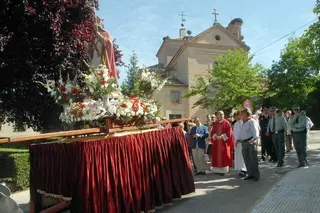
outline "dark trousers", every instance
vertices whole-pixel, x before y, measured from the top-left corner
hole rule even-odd
[[[257,145],[254,145],[247,142],[243,142],[242,145],[242,152],[245,164],[247,171],[249,177],[253,177],[257,179],[261,178],[260,177],[260,174],[258,166],[258,156]]]
[[[306,162],[307,152],[306,154],[307,146],[306,142],[307,140],[307,135],[306,131],[302,131],[304,132],[294,132],[292,133],[293,141],[297,154],[299,161],[301,165],[305,165],[307,161]]]
[[[266,135],[262,135],[261,138],[261,157],[265,158],[268,154],[267,152],[266,145],[266,141],[267,143],[266,138],[267,136]]]
[[[284,162],[285,150],[285,139],[284,132],[280,132],[272,134],[272,139],[276,154],[278,161],[279,164],[282,164]]]
[[[270,135],[268,136],[264,134],[262,134],[261,137],[262,152],[262,156],[265,157],[267,155],[269,155],[271,158],[271,160],[277,160],[277,157],[274,146],[272,141],[272,137]]]
[[[267,143],[270,143],[270,136],[266,136],[265,133],[261,133],[261,156],[264,158],[271,153],[269,149],[268,151],[268,146],[269,144]]]

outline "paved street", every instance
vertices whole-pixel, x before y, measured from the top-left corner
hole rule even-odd
[[[195,179],[196,189],[196,193],[190,195],[179,201],[174,202],[172,206],[165,207],[159,210],[160,213],[230,213],[239,212],[244,213],[248,212],[261,213],[266,212],[270,213],[277,212],[284,212],[278,210],[295,202],[295,210],[299,210],[297,199],[306,194],[306,190],[310,190],[313,192],[308,194],[309,202],[300,204],[309,206],[310,212],[317,212],[311,210],[317,207],[316,205],[320,204],[320,200],[319,196],[320,186],[319,172],[315,165],[320,164],[320,131],[311,133],[310,151],[308,151],[310,168],[300,169],[296,169],[298,164],[295,151],[290,153],[286,156],[285,168],[277,168],[276,165],[266,162],[260,163],[261,178],[259,182],[245,181],[236,177],[236,172],[232,171],[228,175],[223,177],[213,174],[209,174],[203,177],[198,177]],[[29,193],[26,191],[12,196],[21,206],[25,208],[25,212],[28,212],[26,207],[29,200]],[[283,187],[290,187],[283,191],[275,189],[280,188],[286,189]],[[290,199],[290,202],[283,200],[287,198]],[[306,173],[308,178],[303,178]],[[278,211],[271,210],[272,207]],[[290,211],[293,212],[303,212],[301,211]],[[296,187],[297,183],[302,183]],[[281,180],[284,182],[279,182]]]
[[[236,178],[236,174],[233,170],[228,176],[223,177],[212,174],[202,177],[196,179],[196,193],[187,197],[187,198],[177,202],[175,202],[173,206],[163,208],[160,212],[163,213],[232,213],[236,212],[243,213],[252,212],[255,206],[260,203],[270,190],[288,173],[289,177],[297,174],[289,172],[290,171],[302,170],[296,168],[298,164],[295,152],[291,152],[286,157],[286,165],[282,168],[277,168],[276,165],[269,163],[261,163],[260,166],[261,178],[259,182],[244,181],[244,180]],[[320,163],[320,132],[312,132],[309,154],[309,161],[311,166]],[[310,183],[306,183],[306,185],[302,185],[300,189],[301,189],[305,186],[310,187]],[[289,179],[289,181],[293,181],[291,188],[297,179]],[[269,213],[278,212],[278,211],[260,211]],[[285,193],[282,194],[284,200],[286,198]],[[320,180],[318,177],[318,185],[320,185]],[[299,173],[299,179],[303,173]],[[287,180],[286,185],[291,184]],[[253,211],[256,213],[261,212],[259,211]],[[298,211],[290,211],[294,213]],[[289,212],[287,211],[280,211],[281,212]],[[315,211],[308,211],[313,213]],[[312,177],[313,173],[310,172]],[[309,202],[310,205],[313,202]],[[309,179],[304,180],[308,181]]]

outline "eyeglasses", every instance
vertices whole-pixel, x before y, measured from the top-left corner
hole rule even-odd
[[[298,108],[296,108],[292,110],[296,111],[300,111],[299,110]]]

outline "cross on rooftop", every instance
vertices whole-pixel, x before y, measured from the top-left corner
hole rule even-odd
[[[182,11],[181,14],[178,15],[181,16],[181,23],[182,21],[181,25],[183,26],[183,23],[187,20],[183,17],[187,17],[186,16],[184,13],[184,11]]]
[[[218,23],[217,16],[220,14],[218,13],[216,8],[214,8],[214,12],[212,13],[214,16],[214,24]]]

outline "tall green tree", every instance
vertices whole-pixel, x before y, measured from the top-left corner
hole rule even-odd
[[[314,90],[317,80],[317,75],[315,75],[315,70],[311,66],[310,58],[308,56],[308,48],[305,47],[304,38],[294,38],[289,40],[288,44],[286,45],[281,54],[279,61],[273,63],[271,68],[268,73],[269,77],[269,91],[273,94],[271,97],[271,102],[275,105],[279,107],[285,108],[289,108],[295,104],[299,104],[303,108],[306,104],[307,98],[309,93]]]
[[[309,53],[308,57],[311,62],[311,67],[315,70],[315,74],[319,76],[320,66],[320,11],[320,0],[317,0],[316,5],[314,9],[314,13],[319,16],[318,17],[318,21],[310,26],[307,32],[306,31],[305,40],[306,44],[308,44],[310,53]],[[320,80],[318,76],[318,79],[316,87],[313,91],[309,93],[308,97],[307,106],[307,113],[311,118],[317,127],[319,127],[320,125],[320,115],[319,111],[320,103]]]
[[[214,68],[208,72],[208,76],[197,76],[195,85],[192,86],[190,91],[184,97],[200,96],[200,100],[195,103],[195,106],[201,106],[205,108],[228,109],[240,106],[245,99],[250,99],[258,102],[264,94],[266,81],[263,77],[264,69],[260,64],[253,64],[252,61],[253,57],[248,55],[246,51],[242,49],[230,50],[224,55],[217,56],[214,60],[218,62]]]
[[[313,11],[317,16],[318,14],[318,20],[309,27],[301,38],[301,48],[304,48],[306,53],[305,57],[308,61],[308,66],[313,70],[315,75],[318,75],[320,72],[320,20],[320,0],[317,0],[316,5]]]
[[[289,39],[288,43],[283,49],[278,61],[274,62],[270,70],[268,70],[269,84],[270,102],[274,105],[276,105],[281,108],[291,108],[293,104],[298,104],[303,108],[307,110],[307,114],[315,121],[319,117],[320,93],[320,23],[320,0],[317,0],[315,5],[314,12],[318,16],[318,20],[309,27],[301,37]],[[316,124],[320,122],[315,122]]]
[[[127,68],[126,77],[122,85],[121,84],[121,89],[123,94],[129,96],[132,94],[134,94],[134,86],[137,79],[138,78],[139,70],[140,69],[138,65],[138,57],[136,53],[134,51],[133,53],[130,57],[130,63],[127,65],[126,66]]]

